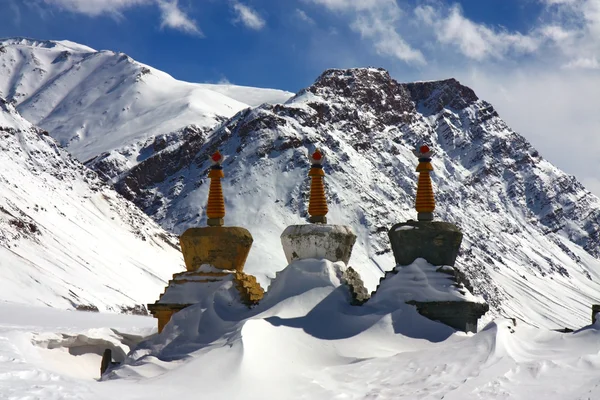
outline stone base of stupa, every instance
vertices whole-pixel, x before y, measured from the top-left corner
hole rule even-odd
[[[318,259],[326,259],[332,262],[336,262],[341,261],[348,264],[351,254],[353,246],[356,240],[356,236],[348,226],[323,224],[307,224],[303,225],[292,225],[287,227],[281,236],[281,241],[288,264],[296,260],[313,258]]]
[[[476,333],[478,320],[489,310],[489,306],[485,303],[479,303],[464,301],[438,301],[426,302],[408,301],[407,304],[415,305],[419,314],[433,321],[438,321],[455,329],[460,331]]]
[[[148,305],[148,309],[153,316],[158,319],[158,328],[159,334],[175,313],[187,307],[200,302],[211,293],[219,289],[228,282],[232,282],[239,295],[240,302],[249,307],[256,305],[264,295],[264,291],[254,276],[245,273],[241,271],[227,270],[221,270],[209,265],[202,265],[198,270],[191,272],[184,272],[175,274],[157,302]]]

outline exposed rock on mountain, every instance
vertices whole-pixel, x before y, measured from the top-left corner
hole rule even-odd
[[[203,223],[207,184],[208,155],[218,149],[230,156],[224,163],[226,177],[224,183],[227,208],[226,224],[249,227],[255,239],[245,270],[262,278],[264,283],[286,264],[278,237],[285,227],[307,216],[308,172],[307,148],[320,147],[327,156],[325,169],[331,222],[352,225],[358,237],[350,263],[372,291],[383,272],[394,266],[386,231],[395,223],[416,217],[413,207],[416,183],[414,147],[426,143],[435,151],[433,179],[437,201],[436,218],[456,224],[464,230],[463,246],[456,266],[473,285],[475,293],[483,295],[494,311],[489,315],[507,315],[550,327],[580,325],[588,320],[590,303],[597,302],[600,289],[600,245],[600,202],[573,177],[567,175],[542,158],[523,137],[511,130],[490,104],[478,98],[472,90],[453,80],[399,84],[382,69],[326,70],[314,83],[284,104],[264,105],[238,113],[212,133],[182,136],[120,177],[115,187],[140,206],[166,229],[179,233],[187,227]]]

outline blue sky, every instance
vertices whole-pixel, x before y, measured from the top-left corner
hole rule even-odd
[[[412,62],[374,49],[374,43],[352,26],[361,10],[343,4],[380,3],[385,13],[388,1],[252,0],[237,1],[219,0],[180,0],[175,4],[183,19],[165,24],[166,12],[157,0],[1,0],[8,5],[3,7],[7,12],[0,13],[0,36],[23,36],[47,39],[67,39],[97,48],[124,52],[135,59],[167,72],[179,79],[198,82],[228,80],[237,84],[280,88],[295,91],[309,84],[326,68],[374,65],[398,71],[410,79],[418,79],[440,61],[426,50],[420,50],[428,60],[426,68],[421,62]],[[413,16],[409,15],[416,7],[430,4],[441,9],[458,5],[464,18],[497,30],[528,32],[534,28],[544,9],[543,3],[532,0],[464,0],[456,3],[406,1],[395,3],[404,15],[396,20],[398,32]],[[428,44],[420,37],[410,41],[413,48]],[[408,38],[415,33],[410,28],[401,33]]]
[[[600,160],[596,149],[600,148],[600,0],[471,0],[453,1],[431,0],[0,0],[0,37],[25,36],[40,39],[68,39],[95,48],[125,52],[133,58],[169,73],[179,79],[196,82],[228,81],[235,84],[283,89],[295,92],[311,83],[324,69],[365,66],[385,67],[399,81],[427,80],[454,77],[474,89],[479,96],[491,102],[510,126],[525,136],[549,159],[568,172],[576,175],[591,189],[600,195]],[[583,153],[576,157],[564,149],[583,145]]]

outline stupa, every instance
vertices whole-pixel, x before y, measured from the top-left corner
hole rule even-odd
[[[301,259],[326,259],[333,262],[341,261],[348,264],[356,237],[349,226],[331,224],[327,224],[328,207],[325,193],[324,180],[325,174],[323,168],[325,156],[318,148],[310,155],[311,165],[309,175],[311,179],[311,183],[308,212],[310,224],[292,225],[287,227],[281,235],[281,241],[288,264]]]
[[[254,277],[243,272],[244,265],[254,240],[249,231],[242,227],[224,227],[225,205],[221,181],[224,176],[222,164],[224,159],[223,155],[217,151],[210,158],[212,164],[208,177],[211,179],[206,209],[207,227],[188,228],[180,237],[180,243],[186,267],[186,272],[174,274],[165,291],[154,304],[149,304],[148,308],[154,317],[158,318],[158,329],[160,333],[174,313],[199,301],[206,292],[216,289],[228,280],[232,281],[239,293],[241,302],[249,306],[256,305],[265,293]]]
[[[416,170],[419,174],[415,205],[418,221],[410,220],[392,226],[388,233],[396,263],[398,268],[412,264],[418,258],[423,258],[431,265],[439,267],[436,271],[441,274],[447,274],[450,280],[463,291],[467,290],[460,282],[460,274],[454,267],[462,240],[463,234],[457,226],[448,222],[434,221],[435,199],[430,174],[433,170],[431,159],[434,153],[428,146],[424,145],[414,152],[419,162]],[[407,301],[416,306],[419,313],[431,319],[440,321],[458,330],[476,332],[478,319],[490,309],[486,303],[460,300],[454,301],[432,301]]]

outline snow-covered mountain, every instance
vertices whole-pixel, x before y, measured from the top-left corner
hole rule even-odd
[[[44,131],[33,126],[19,115],[10,103],[0,97],[0,301],[4,301],[67,308],[85,307],[119,311],[155,300],[173,273],[183,269],[183,262],[176,238],[163,230],[133,204],[124,199],[108,186],[92,171],[73,159]]]
[[[185,228],[202,223],[206,191],[206,155],[218,148],[229,156],[226,167],[227,224],[248,226],[256,239],[246,267],[267,285],[275,272],[286,266],[278,236],[288,224],[301,222],[306,215],[307,177],[307,148],[321,147],[328,153],[327,176],[331,222],[351,225],[359,236],[351,262],[361,273],[368,286],[374,290],[383,272],[394,267],[386,230],[394,223],[415,217],[412,208],[415,186],[413,147],[425,142],[436,150],[434,182],[438,204],[437,217],[463,227],[465,237],[458,265],[471,280],[476,292],[486,297],[496,315],[516,316],[546,326],[579,325],[588,318],[590,303],[598,302],[600,267],[600,201],[579,183],[544,160],[524,138],[511,130],[489,103],[479,99],[473,91],[454,80],[400,84],[380,69],[327,70],[313,85],[280,105],[291,93],[273,90],[182,82],[117,52],[99,51],[67,41],[55,42],[14,38],[0,41],[0,92],[29,120],[45,129],[77,157],[113,183],[122,194],[139,205],[167,230],[180,234]]]
[[[203,224],[207,186],[208,155],[217,149],[226,154],[224,188],[227,206],[226,224],[244,226],[252,232],[255,240],[245,270],[258,275],[263,284],[286,264],[278,237],[287,225],[302,222],[307,215],[309,149],[319,146],[328,155],[325,169],[330,207],[329,222],[351,225],[358,236],[350,264],[360,271],[368,287],[374,290],[382,273],[395,265],[386,232],[392,224],[417,217],[413,209],[416,181],[414,148],[424,142],[435,150],[433,178],[437,201],[436,218],[458,224],[465,234],[457,265],[469,278],[476,293],[483,295],[494,310],[489,314],[520,318],[545,327],[580,326],[589,320],[590,304],[600,301],[600,200],[584,188],[574,177],[567,175],[542,158],[524,138],[510,129],[490,104],[478,98],[473,91],[454,80],[400,84],[379,68],[325,71],[314,84],[285,103],[243,110],[211,134],[184,135],[174,138],[157,153],[132,169],[116,185],[117,190],[140,206],[166,229],[178,233],[190,226]]]
[[[168,134],[192,125],[195,130],[211,128],[244,108],[287,100],[292,94],[284,91],[228,85],[198,84],[179,81],[165,73],[133,60],[125,54],[111,51],[99,51],[68,41],[40,41],[22,38],[0,39],[0,96],[12,103],[27,120],[47,131],[82,162],[104,153],[125,170],[147,156],[155,136]]]

